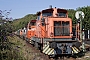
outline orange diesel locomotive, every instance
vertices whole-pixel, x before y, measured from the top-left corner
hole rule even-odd
[[[31,39],[29,39],[35,35],[35,30],[36,30],[35,26],[36,24],[36,20],[32,20],[28,23],[27,27],[26,40],[31,43]]]
[[[56,8],[51,8],[43,10],[42,11],[37,13],[37,19],[35,20],[31,20],[31,22],[29,22],[27,29],[27,35],[26,33],[27,38],[29,38],[31,44],[32,44],[37,48],[39,49],[44,53],[52,57],[65,55],[71,55],[75,53],[75,54],[80,52],[78,48],[77,49],[73,43],[77,41],[75,40],[73,40],[72,37],[73,36],[72,31],[72,22],[71,18],[68,18],[68,14],[67,10],[58,8],[54,7]]]

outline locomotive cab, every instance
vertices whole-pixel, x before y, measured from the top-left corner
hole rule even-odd
[[[26,33],[28,39],[29,38],[30,38],[35,35],[35,30],[36,20],[32,20],[28,23],[27,30],[27,35]]]
[[[42,37],[43,34],[43,37],[50,38],[50,37],[53,38],[72,38],[71,34],[72,32],[72,21],[69,17],[68,19],[68,15],[67,10],[56,8],[49,8],[51,9],[42,10],[42,12],[39,12],[37,15],[40,17],[36,19],[38,19],[36,26],[38,23],[39,25],[39,27],[37,27],[38,32],[37,30],[38,33],[40,30],[40,26],[42,29],[41,30],[43,33],[37,35],[38,37]],[[45,31],[42,31],[43,30]]]

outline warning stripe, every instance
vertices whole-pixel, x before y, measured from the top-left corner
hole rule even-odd
[[[47,45],[45,44],[43,48],[43,50],[49,45]]]
[[[71,53],[79,53],[80,52],[78,48],[74,47],[72,47],[73,52]]]
[[[48,53],[48,55],[53,54],[54,54],[54,49],[50,49],[52,50]]]
[[[47,49],[48,50],[49,49],[49,45],[47,45],[46,48],[43,49],[44,54],[45,53]]]
[[[72,53],[74,53],[73,50]]]
[[[43,48],[43,53],[44,53],[48,55],[50,55],[54,54],[54,49],[50,48],[49,49],[49,44],[46,45],[46,43]]]
[[[72,48],[72,49],[74,53],[78,53],[73,47]]]
[[[51,51],[51,48],[50,48],[44,53],[47,54]]]
[[[74,47],[75,50],[79,52],[80,52],[78,48]]]

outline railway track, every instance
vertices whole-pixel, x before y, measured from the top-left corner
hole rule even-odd
[[[62,58],[59,57],[58,59],[56,58],[49,58],[48,55],[46,55],[40,52],[40,50],[36,49],[36,48],[26,41],[26,45],[34,51],[30,52],[30,53],[34,55],[34,59],[33,57],[32,60],[79,60],[81,59],[71,57],[69,58],[66,57]]]

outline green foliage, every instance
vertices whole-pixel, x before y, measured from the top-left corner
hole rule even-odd
[[[84,30],[90,29],[90,15],[89,17],[90,13],[90,6],[86,6],[88,7],[79,7],[75,10],[71,9],[68,10],[69,15],[68,15],[71,19],[72,17],[73,23],[73,25],[76,24],[76,20],[77,21],[75,17],[75,12],[78,11],[83,11],[85,15],[85,17],[82,21],[83,28],[86,29]]]
[[[72,19],[74,25],[75,23],[76,25],[75,13],[76,11],[73,9],[69,9],[68,12],[68,17]]]
[[[83,20],[83,25],[86,30],[89,29],[90,29],[90,6],[86,6],[88,7],[83,7],[76,9],[82,11],[83,11],[85,15],[85,18]]]
[[[9,36],[13,37],[12,31],[14,31],[13,28],[12,22],[10,21],[8,21],[4,20],[6,21],[0,20],[1,21],[0,30],[0,60],[26,60],[22,57],[23,56],[19,54],[21,53],[17,52],[17,50],[13,49],[12,43],[10,42],[7,36]]]
[[[24,17],[19,19],[15,19],[13,22],[13,23],[15,30],[21,29],[22,28],[26,26],[30,20],[35,19],[36,19],[36,15],[34,14],[29,14]]]

